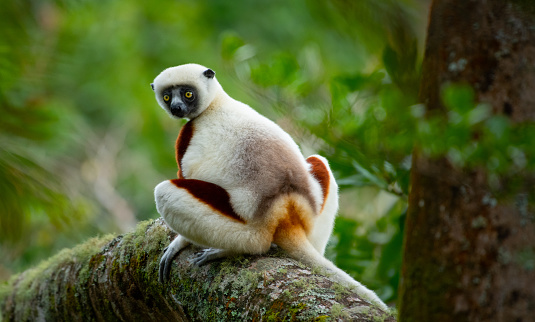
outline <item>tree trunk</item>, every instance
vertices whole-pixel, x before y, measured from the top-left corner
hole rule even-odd
[[[406,225],[400,294],[399,321],[533,321],[535,314],[535,285],[534,262],[535,252],[534,197],[535,183],[533,173],[499,175],[490,186],[486,169],[457,169],[445,158],[431,158],[416,150],[413,156],[412,181]],[[432,113],[442,114],[447,123],[446,113],[440,99],[440,87],[449,82],[469,84],[474,90],[478,101],[488,103],[494,114],[506,115],[514,124],[535,120],[535,3],[530,0],[434,0],[431,8],[420,93],[420,99]]]
[[[192,265],[189,260],[199,248],[188,247],[179,256],[171,273],[171,281],[166,286],[158,283],[158,263],[163,249],[175,236],[160,218],[156,221],[141,223],[135,232],[113,238],[112,236],[92,240],[71,250],[65,250],[37,267],[12,278],[8,283],[0,287],[0,320],[17,321],[113,321],[117,320],[136,321],[212,321],[309,320],[330,318],[334,320],[395,321],[391,314],[371,305],[349,289],[334,283],[327,277],[317,274],[296,261],[283,257],[275,250],[263,256],[241,256],[212,262],[199,268]]]

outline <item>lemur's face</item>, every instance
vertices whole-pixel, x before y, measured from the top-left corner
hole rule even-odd
[[[181,85],[176,86],[172,86],[165,89],[161,92],[163,102],[166,104],[166,109],[174,116],[179,118],[183,118],[195,113],[197,109],[198,97],[198,92],[193,86]]]
[[[160,106],[174,118],[185,118],[192,119],[198,116],[210,105],[216,94],[221,88],[215,77],[215,72],[203,66],[195,64],[188,64],[169,68],[159,74],[151,85]]]

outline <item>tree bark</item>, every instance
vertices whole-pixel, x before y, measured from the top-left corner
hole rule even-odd
[[[399,321],[532,321],[535,316],[535,278],[533,260],[535,253],[535,202],[533,173],[508,174],[498,178],[491,187],[486,169],[458,169],[445,158],[429,158],[416,149],[414,153],[404,246],[404,258],[401,276]],[[450,0],[434,0],[431,8],[419,100],[426,105],[428,113],[442,115],[447,123],[446,113],[440,99],[441,86],[450,82],[469,84],[474,90],[478,101],[490,104],[494,114],[504,115],[514,123],[535,120],[535,5],[532,1]]]
[[[179,256],[171,273],[171,281],[165,285],[158,284],[159,259],[163,250],[176,235],[160,220],[139,224],[135,232],[116,237],[110,236],[92,240],[73,249],[64,251],[35,268],[15,276],[0,289],[0,320],[13,321],[113,321],[117,320],[136,321],[197,321],[324,320],[395,321],[391,313],[383,311],[367,302],[357,294],[293,260],[284,257],[282,251],[274,250],[263,256],[242,256],[216,261],[200,267],[193,266],[189,260],[199,248],[188,247]]]

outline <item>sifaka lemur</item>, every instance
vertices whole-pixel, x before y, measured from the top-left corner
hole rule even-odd
[[[160,263],[160,281],[165,282],[168,278],[173,258],[185,247],[191,243],[208,248],[196,255],[194,262],[199,265],[211,260],[236,254],[260,254],[269,250],[272,243],[276,244],[293,258],[309,265],[322,267],[338,282],[355,287],[359,293],[384,309],[388,308],[375,293],[356,281],[323,256],[325,248],[331,234],[338,205],[338,187],[326,159],[318,155],[304,158],[299,148],[289,135],[273,122],[258,113],[247,105],[231,98],[223,89],[215,77],[215,71],[194,63],[167,68],[157,76],[151,85],[160,106],[174,118],[186,118],[190,120],[182,127],[176,143],[176,160],[178,164],[178,178],[161,182],[155,189],[156,208],[165,221],[178,235],[166,249]]]

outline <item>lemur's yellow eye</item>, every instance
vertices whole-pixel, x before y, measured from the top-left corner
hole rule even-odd
[[[168,95],[164,95],[163,98],[165,102],[168,102],[170,100],[170,96]]]
[[[189,99],[191,99],[193,96],[193,92],[189,91],[185,92],[184,96]]]

